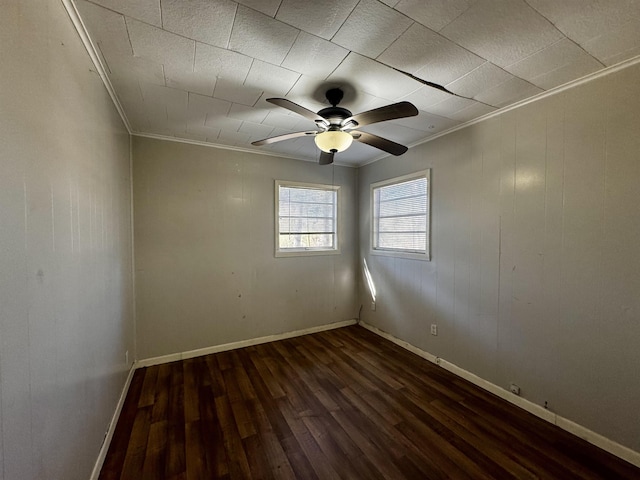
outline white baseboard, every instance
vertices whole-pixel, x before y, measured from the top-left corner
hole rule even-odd
[[[115,410],[108,428],[96,461],[89,480],[97,480],[104,462],[111,441],[114,434],[118,419],[125,401],[136,367],[134,363],[130,369]]]
[[[433,363],[437,363],[438,358],[434,355],[424,351],[416,347],[409,343],[399,339],[377,328],[360,320],[359,325],[384,338],[421,357]]]
[[[514,394],[460,367],[434,355],[424,351],[373,326],[361,321],[360,325],[370,331],[422,357],[485,390],[519,407],[536,416],[565,430],[610,453],[640,468],[640,453],[607,438],[585,427],[552,412],[539,405]]]
[[[356,319],[343,321],[290,332],[289,332],[230,343],[183,352],[145,359],[136,362],[136,368],[141,368],[205,355],[252,346],[265,343],[286,339],[352,325],[357,323]]]

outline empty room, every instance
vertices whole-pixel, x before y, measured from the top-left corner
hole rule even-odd
[[[640,3],[628,0],[2,0],[0,30],[0,480],[376,479],[640,479]]]

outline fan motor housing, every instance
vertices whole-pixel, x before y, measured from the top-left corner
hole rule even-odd
[[[343,120],[352,116],[352,113],[347,109],[335,106],[331,106],[323,109],[318,112],[318,115],[328,120],[332,124],[340,124]]]

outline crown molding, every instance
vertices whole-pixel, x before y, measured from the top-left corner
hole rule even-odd
[[[640,63],[640,55],[614,65],[582,77],[527,98],[479,117],[455,126],[422,140],[409,145],[410,148],[432,141],[438,138],[487,120],[538,101],[595,80],[625,69]],[[373,160],[367,163],[372,163],[378,160]]]
[[[317,163],[316,159],[301,158],[297,156],[262,150],[258,150],[242,147],[218,144],[190,139],[142,132],[132,132],[130,135],[140,137],[182,143],[206,147],[259,155],[290,159],[312,163]],[[351,165],[336,161],[333,164],[344,167],[353,168],[357,168],[357,166]]]
[[[131,126],[126,116],[125,112],[107,75],[105,67],[102,62],[95,46],[90,37],[73,0],[61,0],[84,46],[102,81],[105,86],[110,97],[129,134],[132,134]]]

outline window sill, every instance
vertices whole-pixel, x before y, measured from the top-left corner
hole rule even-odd
[[[275,254],[275,258],[288,257],[293,257],[314,256],[333,255],[337,255],[341,253],[339,249],[334,249],[330,250],[298,250],[276,251]]]
[[[370,254],[373,255],[395,257],[400,258],[417,260],[424,261],[430,261],[431,259],[428,253],[407,252],[387,250],[370,249]]]

